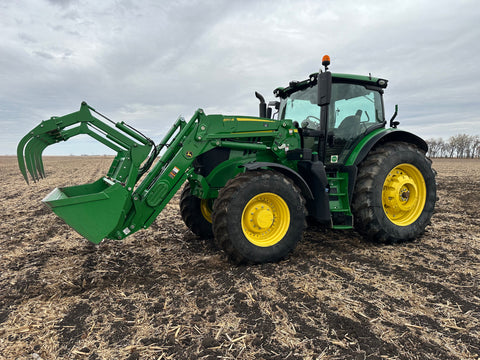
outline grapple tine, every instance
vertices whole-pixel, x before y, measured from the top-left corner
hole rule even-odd
[[[35,165],[35,154],[36,148],[38,145],[39,140],[36,138],[32,138],[27,144],[25,148],[25,156],[26,164],[28,171],[30,174],[34,182],[35,182],[40,179],[39,178]]]
[[[40,145],[39,146],[39,147],[35,153],[35,166],[41,178],[45,178],[46,177],[45,174],[43,163],[42,155],[44,150],[50,144],[46,144],[44,143]]]
[[[58,138],[55,136],[47,135],[49,136],[41,136],[42,143],[40,143],[38,149],[37,147],[36,156],[37,154],[36,161],[36,165],[40,175],[44,178],[46,177],[45,174],[43,162],[43,153],[46,148],[51,145],[59,142]]]
[[[35,182],[36,181],[44,177],[43,167],[43,163],[41,157],[44,149],[49,145],[55,142],[47,133],[42,135],[34,138],[29,141],[25,148],[25,153],[27,168]]]
[[[25,160],[24,152],[26,144],[32,139],[32,134],[29,133],[29,134],[22,138],[17,147],[17,157],[19,168],[27,184],[29,184]]]
[[[41,153],[39,153],[37,165],[43,179],[44,177],[45,179],[46,175],[44,169],[43,160],[42,155],[43,157],[43,152],[44,148],[43,150],[42,148]]]
[[[38,173],[38,174],[41,178],[45,178],[45,174],[44,169],[42,155],[45,148],[52,144],[57,142],[58,141],[49,134],[42,134],[38,139],[40,140],[37,145],[35,149],[35,151],[33,155],[35,163],[35,167]]]
[[[27,170],[34,182],[45,176],[42,158],[41,157],[44,149],[49,145],[57,141],[48,133],[39,133],[38,128],[42,125],[39,125],[23,138],[22,139],[17,147],[17,157],[20,170],[27,184],[29,183],[27,172]]]

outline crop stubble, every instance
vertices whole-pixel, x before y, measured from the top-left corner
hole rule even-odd
[[[48,210],[40,201],[52,188],[95,181],[107,170],[111,157],[47,157],[45,161],[48,178],[29,186],[23,182],[14,157],[0,157],[2,201],[0,207],[0,359],[53,359],[57,358],[100,359],[189,359],[193,358],[292,359],[478,359],[480,352],[480,224],[477,205],[480,201],[480,160],[434,160],[434,167],[437,171],[439,200],[432,224],[422,238],[412,243],[393,245],[378,245],[365,242],[353,231],[331,231],[310,228],[293,254],[281,263],[252,266],[233,266],[209,242],[197,239],[184,225],[179,215],[178,196],[174,198],[152,226],[120,242],[108,240],[97,246],[88,243]]]

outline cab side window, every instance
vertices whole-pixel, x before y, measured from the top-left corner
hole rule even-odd
[[[379,123],[383,122],[382,108],[380,94],[376,91],[367,89],[361,85],[343,84],[334,84],[333,91],[332,102],[330,106],[330,113],[329,126],[333,131],[335,136],[347,140],[351,140],[356,138],[367,132],[370,127]]]

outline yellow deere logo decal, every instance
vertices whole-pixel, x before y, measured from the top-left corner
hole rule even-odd
[[[193,153],[191,151],[187,151],[185,155],[186,155],[187,158],[192,158],[193,157]]]

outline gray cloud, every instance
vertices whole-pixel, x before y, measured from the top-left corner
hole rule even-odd
[[[475,45],[480,33],[477,23],[480,9],[475,1],[457,1],[454,8],[446,1],[394,1],[361,3],[357,1],[243,1],[90,1],[30,1],[1,3],[0,29],[3,35],[0,51],[0,120],[3,130],[0,136],[0,154],[13,154],[20,138],[43,119],[76,111],[83,99],[115,120],[124,120],[159,139],[180,113],[188,119],[199,106],[211,113],[256,115],[258,107],[252,92],[257,90],[272,99],[272,90],[294,79],[301,80],[319,69],[322,54],[329,53],[332,58],[331,71],[377,75],[391,80],[386,95],[386,113],[391,114],[396,103],[400,106],[399,118],[403,127],[425,137],[448,137],[460,131],[480,134],[477,109],[480,50]],[[49,153],[103,153],[104,148],[85,139],[49,149]]]
[[[58,6],[62,8],[68,8],[70,5],[75,3],[77,1],[73,0],[47,0],[47,2],[53,5]]]

